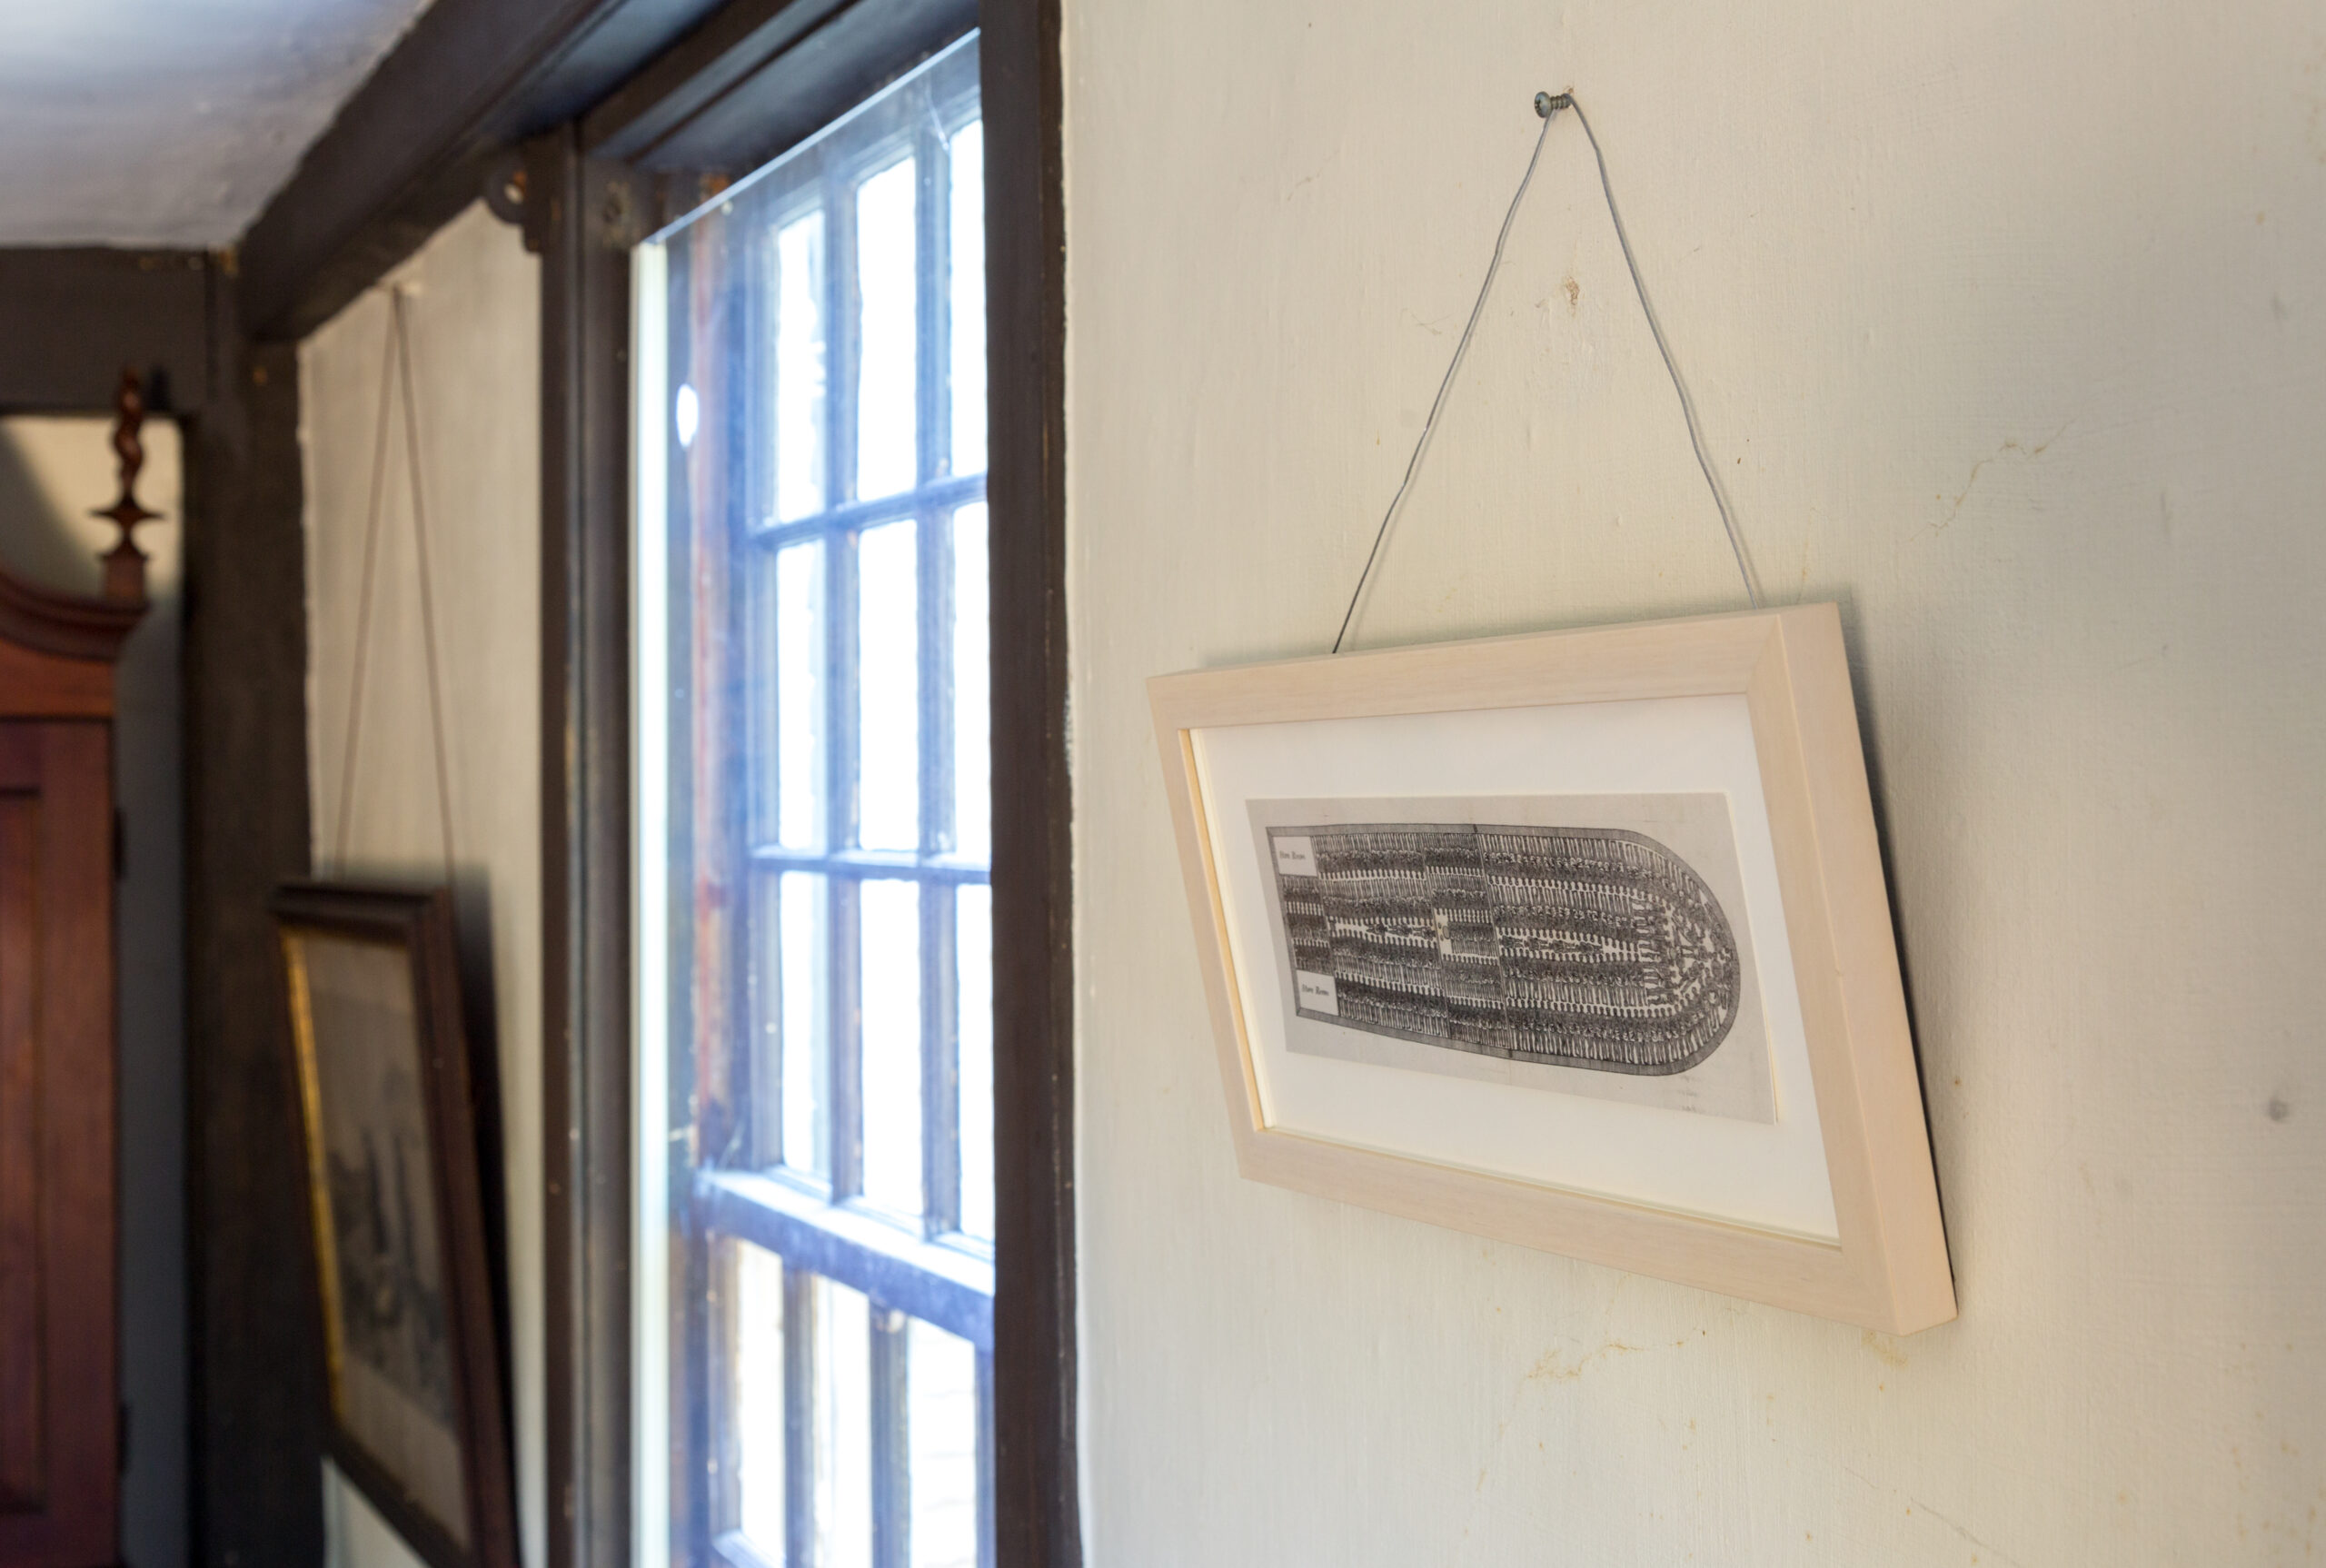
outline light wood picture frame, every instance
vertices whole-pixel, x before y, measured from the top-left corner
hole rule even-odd
[[[1955,1297],[1838,610],[1829,604],[1333,656],[1153,678],[1149,694],[1240,1171],[1246,1177],[1896,1335],[1953,1319]]]

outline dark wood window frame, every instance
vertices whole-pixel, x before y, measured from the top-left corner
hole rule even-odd
[[[545,1126],[567,1135],[548,1139],[552,1562],[622,1563],[631,1556],[630,1107],[629,520],[631,247],[646,231],[692,204],[721,177],[748,172],[969,30],[980,27],[987,170],[995,989],[997,1214],[993,1343],[997,1547],[1002,1563],[1069,1565],[1080,1561],[1074,1437],[1069,793],[1064,752],[1062,219],[1059,167],[1058,15],[1054,0],[859,0],[852,6],[797,1],[731,6],[591,114],[528,147],[526,217],[544,262],[544,757],[550,928]]]
[[[349,303],[483,191],[542,255],[545,1254],[549,1560],[554,1568],[613,1568],[632,1559],[631,1412],[631,1028],[629,571],[630,246],[704,192],[704,180],[762,164],[972,26],[979,30],[986,149],[995,965],[997,1208],[994,1365],[997,1536],[1001,1563],[1070,1568],[1080,1562],[1075,1424],[1069,796],[1065,748],[1063,229],[1059,0],[434,0],[307,154],[239,246],[217,356],[254,406],[250,450],[203,463],[221,518],[296,531],[295,342]],[[244,1475],[297,1516],[233,1542],[244,1568],[311,1560],[315,1450],[308,1424],[265,1442],[204,1452],[197,1512]],[[303,705],[277,700],[243,750],[284,760],[266,813],[279,876],[304,869]],[[254,1414],[282,1403],[252,1362],[219,1356],[196,1370],[207,1401]],[[204,573],[215,594],[266,625],[269,650],[298,646],[300,596],[233,591],[229,575]],[[252,1234],[246,1296],[296,1282],[296,1238]],[[196,871],[194,905],[256,928],[257,896]],[[294,695],[297,660],[273,653],[253,680]],[[189,674],[207,666],[190,617]]]

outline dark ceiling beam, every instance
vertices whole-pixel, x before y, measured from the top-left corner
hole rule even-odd
[[[528,135],[577,116],[699,25],[719,0],[435,0],[343,108],[244,236],[238,253],[240,316],[253,337],[295,340],[327,320],[479,195],[500,154]]]
[[[974,0],[435,0],[351,99],[247,232],[236,253],[238,316],[254,339],[293,341],[309,333],[411,254],[514,165],[511,151],[531,135],[583,116],[583,151],[660,172],[732,168],[739,145],[752,154],[744,167],[782,151],[899,73],[893,42],[900,35],[957,37],[977,25]]]
[[[156,378],[155,412],[197,412],[211,382],[207,323],[212,256],[194,250],[127,251],[96,248],[0,249],[0,412],[109,412],[124,366]]]

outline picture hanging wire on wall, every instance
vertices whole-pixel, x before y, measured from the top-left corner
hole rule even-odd
[[[343,874],[348,857],[367,669],[368,645],[388,457],[390,417],[399,394],[403,415],[405,457],[412,493],[417,581],[422,616],[434,767],[445,883],[452,884],[455,863],[452,819],[432,595],[425,498],[404,288],[391,286],[366,522],[338,816],[334,834],[333,868]]]
[[[1533,178],[1553,120],[1561,109],[1572,109],[1592,147],[1606,207],[1638,300],[1675,392],[1698,463],[1720,514],[1750,607],[1757,610],[1762,606],[1733,510],[1705,451],[1695,407],[1647,293],[1615,201],[1605,155],[1576,94],[1537,92],[1533,106],[1544,124],[1502,224],[1479,293],[1429,411],[1400,483],[1378,528],[1330,652],[1340,653],[1388,531],[1416,474],[1453,383],[1462,365],[1500,265],[1511,229]]]
[[[1148,684],[1238,1165],[1246,1177],[1898,1335],[1952,1320],[1957,1310],[1839,611],[1832,603],[1764,610],[1738,527],[1622,223],[1600,142],[1571,94],[1536,95],[1543,127],[1500,228],[1485,278],[1327,656],[1158,675]],[[1584,124],[1614,230],[1719,513],[1750,609],[1734,613],[1347,653],[1348,630],[1465,360],[1556,113],[1566,107]]]

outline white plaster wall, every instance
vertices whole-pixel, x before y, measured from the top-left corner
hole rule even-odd
[[[2292,0],[2218,5],[1792,4],[1069,0],[1066,15],[1070,528],[1086,1527],[1095,1564],[2251,1563],[2305,1562],[2326,1543],[2326,1069],[2316,997],[2326,919],[2326,11]],[[1536,130],[1532,93],[1575,87],[1600,132],[1635,243],[1769,593],[1843,604],[1892,878],[1963,1317],[1904,1342],[1243,1182],[1235,1172],[1141,683],[1153,672],[1325,650],[1453,345]],[[1502,280],[1355,640],[1361,647],[1735,607],[1743,598],[1606,223],[1579,128],[1556,124]]]
[[[130,1424],[119,1511],[123,1561],[138,1568],[175,1568],[185,1561],[188,1386],[186,1360],[183,858],[180,645],[183,526],[181,435],[174,420],[147,419],[137,499],[160,516],[136,531],[147,561],[148,610],[125,644],[116,668],[114,786],[124,829],[125,868],[116,888],[119,1379]],[[0,419],[0,560],[25,580],[89,596],[103,591],[98,556],[119,538],[115,526],[89,515],[119,494],[109,414]]]
[[[519,1511],[526,1562],[542,1562],[543,1474],[541,1076],[542,959],[539,764],[539,270],[519,236],[476,206],[444,229],[387,281],[406,287],[445,719],[462,946],[488,932],[498,1031]],[[321,875],[335,874],[359,596],[390,303],[383,283],[317,331],[300,350],[310,605],[310,734],[315,864]],[[399,406],[391,433],[346,873],[439,881],[442,862],[413,529]],[[412,1561],[371,1512],[335,1494],[346,1484],[327,1477],[326,1513],[334,1560],[349,1568],[384,1568]]]

